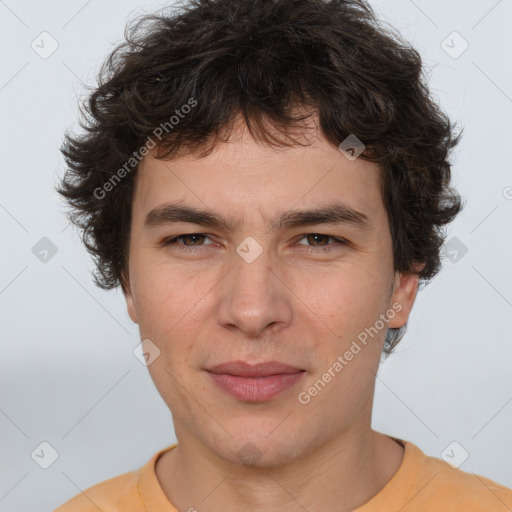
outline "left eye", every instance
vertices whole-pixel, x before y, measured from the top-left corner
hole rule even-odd
[[[308,245],[307,248],[308,251],[329,251],[340,245],[344,245],[348,242],[342,238],[337,238],[333,236],[321,234],[322,233],[309,233],[302,236],[301,240],[307,239],[306,240],[313,245]],[[328,243],[329,239],[334,241],[334,243]],[[300,245],[307,245],[305,244],[297,243]],[[321,243],[323,239],[325,243]],[[316,245],[314,244],[320,243],[320,245]]]
[[[330,250],[333,245],[337,245],[347,243],[342,239],[337,238],[328,235],[315,233],[310,233],[303,236],[301,240],[306,239],[313,244],[313,247],[322,250]],[[318,245],[314,245],[319,242],[319,239],[325,241],[325,244],[321,243]],[[328,241],[329,239],[334,240],[334,244],[329,244]],[[306,245],[300,243],[297,245]]]

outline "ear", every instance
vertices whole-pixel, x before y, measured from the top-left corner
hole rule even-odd
[[[127,275],[123,275],[123,293],[126,301],[128,314],[134,323],[138,323],[138,320],[135,306],[129,278]]]
[[[416,273],[403,273],[395,272],[393,291],[391,298],[391,304],[397,303],[401,305],[401,309],[397,309],[396,315],[390,321],[388,327],[393,328],[401,328],[406,324],[415,301],[418,289],[419,277]],[[417,272],[425,266],[423,264],[416,267]]]

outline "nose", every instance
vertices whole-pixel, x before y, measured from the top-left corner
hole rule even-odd
[[[272,256],[268,250],[264,250],[253,262],[246,261],[236,253],[233,257],[233,267],[221,284],[217,316],[219,325],[230,330],[236,330],[248,337],[256,337],[266,335],[267,331],[273,333],[289,325],[293,317],[293,311],[290,299],[293,294],[277,268]]]

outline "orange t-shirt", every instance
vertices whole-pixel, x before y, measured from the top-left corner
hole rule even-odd
[[[394,438],[405,446],[404,458],[398,471],[377,495],[353,512],[430,512],[434,511],[453,512],[510,512],[512,508],[512,490],[483,477],[454,468],[443,460],[425,455],[417,446],[409,442]],[[53,512],[143,512],[178,512],[166,496],[159,483],[155,471],[155,465],[159,456],[178,445],[174,444],[158,452],[141,468],[112,478],[92,486],[59,507]]]

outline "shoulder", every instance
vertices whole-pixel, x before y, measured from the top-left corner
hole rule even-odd
[[[139,469],[125,473],[103,481],[92,486],[82,491],[53,511],[54,512],[98,512],[99,509],[103,512],[144,512],[139,491],[139,483],[140,475],[148,465],[152,462],[155,456],[148,463]]]
[[[158,482],[155,471],[155,466],[158,459],[162,454],[174,448],[178,444],[175,443],[158,451],[139,469],[122,474],[96,484],[80,492],[71,499],[57,508],[53,512],[102,512],[146,512],[145,499],[158,504],[157,508],[161,510],[165,507],[169,510],[176,511],[168,501]]]
[[[101,482],[92,486],[77,494],[71,499],[57,508],[54,512],[98,512],[99,509],[103,512],[117,512],[122,510],[140,512],[137,507],[140,502],[138,491],[138,480],[137,475],[138,471],[132,471],[117,476]]]
[[[416,446],[409,443],[411,450],[416,451],[418,463],[418,472],[409,494],[409,498],[415,502],[434,503],[449,505],[452,511],[476,512],[494,510],[512,510],[512,490],[485,477],[453,467],[442,459],[426,455]]]

